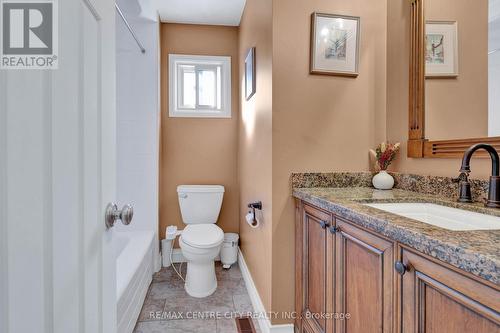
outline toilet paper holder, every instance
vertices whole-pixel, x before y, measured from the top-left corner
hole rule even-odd
[[[254,214],[255,214],[255,209],[262,210],[262,203],[263,202],[259,201],[257,202],[256,202],[248,204],[248,208],[251,208]]]
[[[261,210],[262,210],[262,202],[260,201],[256,202],[255,202],[248,204],[248,208],[250,208],[249,214],[247,214],[246,218],[248,223],[254,228],[257,228],[259,225],[259,223],[256,217],[255,211],[256,209]]]
[[[250,203],[248,205],[248,208],[252,209],[252,212],[255,217],[255,209],[262,210],[262,202],[260,201],[256,202]]]

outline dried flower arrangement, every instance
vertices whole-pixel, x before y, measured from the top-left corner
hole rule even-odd
[[[380,170],[385,171],[394,160],[395,159],[400,148],[400,143],[391,144],[387,142],[383,142],[377,146],[376,151],[370,150],[374,156],[376,160],[376,165]]]

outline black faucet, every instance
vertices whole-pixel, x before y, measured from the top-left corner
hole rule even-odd
[[[492,162],[492,174],[490,177],[488,198],[485,203],[485,206],[491,208],[500,208],[500,176],[499,172],[500,164],[500,159],[498,153],[493,146],[487,144],[479,143],[468,148],[464,154],[460,171],[459,182],[459,202],[472,202],[471,187],[468,177],[471,171],[470,166],[470,161],[472,156],[477,150],[482,149],[486,150],[490,155]]]

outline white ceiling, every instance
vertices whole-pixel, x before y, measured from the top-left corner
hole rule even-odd
[[[139,0],[143,11],[151,12],[151,10],[157,11],[162,22],[175,23],[197,24],[239,26],[246,0]]]

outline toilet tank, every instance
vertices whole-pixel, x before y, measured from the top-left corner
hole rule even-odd
[[[219,215],[223,199],[224,191],[224,187],[219,185],[181,185],[177,187],[179,204],[183,222],[186,224],[195,224],[216,223]]]

